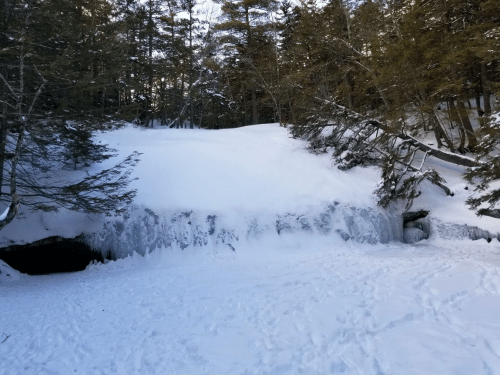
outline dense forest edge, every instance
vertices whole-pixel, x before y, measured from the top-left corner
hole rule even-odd
[[[419,185],[428,180],[448,195],[452,195],[443,175],[426,163],[433,158],[462,167],[465,179],[475,191],[466,203],[479,214],[500,218],[500,188],[497,183],[500,176],[500,121],[498,95],[500,88],[500,4],[495,0],[409,0],[365,1],[330,0],[325,3],[263,0],[219,1],[214,4],[185,0],[149,0],[142,2],[127,0],[3,0],[0,5],[0,200],[7,208],[0,217],[0,229],[12,222],[22,204],[34,210],[55,211],[62,208],[94,214],[116,215],[125,211],[137,193],[129,188],[132,170],[140,160],[140,153],[132,153],[113,167],[94,174],[86,173],[89,166],[115,156],[117,151],[95,141],[93,132],[113,130],[128,121],[145,128],[154,126],[218,129],[272,122],[288,127],[292,136],[307,140],[312,153],[331,153],[338,168],[345,170],[361,165],[380,165],[382,179],[375,193],[382,208],[403,200],[407,212],[421,192]]]

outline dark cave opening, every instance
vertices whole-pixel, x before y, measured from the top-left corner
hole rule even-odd
[[[13,268],[23,273],[31,275],[38,275],[65,272],[74,272],[84,270],[88,264],[94,261],[102,262],[106,259],[112,259],[110,252],[104,257],[100,251],[96,251],[83,242],[80,237],[72,238],[66,238],[55,236],[25,245],[14,245],[0,249],[0,259],[4,261]]]

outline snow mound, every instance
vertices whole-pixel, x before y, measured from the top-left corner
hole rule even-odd
[[[5,284],[6,284],[18,281],[23,277],[23,274],[16,270],[15,270],[2,260],[0,258],[0,285]]]

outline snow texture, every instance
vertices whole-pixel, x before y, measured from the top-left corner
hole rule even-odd
[[[24,275],[18,271],[16,270],[15,270],[2,260],[0,258],[0,286],[2,285],[11,284],[21,280],[22,279]]]
[[[355,375],[406,374],[410,375],[465,374],[487,375],[500,373],[500,290],[498,245],[466,241],[446,241],[436,245],[365,245],[323,237],[324,244],[292,234],[293,240],[278,243],[260,242],[234,252],[225,246],[162,250],[157,250],[145,257],[135,255],[123,260],[90,266],[82,273],[30,276],[15,287],[0,287],[0,336],[0,375],[82,374],[338,374]]]
[[[131,127],[102,136],[125,154],[135,150],[143,152],[143,162],[134,173],[138,197],[127,216],[106,219],[68,213],[24,214],[1,232],[3,244],[28,242],[53,235],[71,236],[84,232],[89,243],[125,259],[89,265],[84,272],[36,276],[22,275],[0,262],[0,375],[79,374],[221,374],[276,375],[280,374],[411,375],[457,374],[500,375],[500,258],[498,242],[481,239],[498,232],[498,223],[477,218],[462,205],[470,191],[465,190],[458,169],[446,175],[455,197],[445,197],[440,190],[424,184],[415,209],[430,209],[429,217],[406,224],[405,232],[420,230],[430,238],[413,244],[394,243],[404,237],[401,213],[377,209],[372,194],[380,175],[373,168],[356,168],[346,173],[331,167],[328,157],[309,155],[302,141],[287,139],[286,130],[273,125],[214,132],[198,130],[139,130]]]

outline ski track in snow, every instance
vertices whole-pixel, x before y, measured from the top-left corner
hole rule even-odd
[[[212,250],[157,251],[145,258],[134,257],[91,267],[80,273],[25,277],[23,284],[0,287],[0,332],[11,336],[0,345],[0,374],[265,374],[500,374],[500,290],[498,245],[464,241],[459,245],[390,245],[362,246],[355,244],[335,247],[319,246],[312,249],[250,248],[234,253],[224,249]]]

